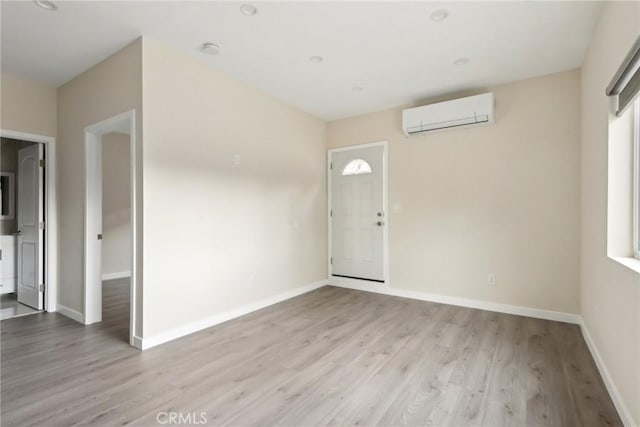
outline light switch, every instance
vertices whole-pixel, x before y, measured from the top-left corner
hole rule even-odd
[[[233,159],[233,164],[236,166],[240,165],[240,155],[238,154],[234,154]]]

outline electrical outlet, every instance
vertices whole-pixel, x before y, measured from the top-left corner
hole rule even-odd
[[[234,154],[233,159],[233,163],[235,166],[239,166],[240,164],[240,154]]]
[[[490,273],[488,274],[487,283],[489,285],[496,285],[496,276],[494,273]]]

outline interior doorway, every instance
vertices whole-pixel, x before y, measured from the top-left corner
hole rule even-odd
[[[1,317],[3,319],[36,313],[44,310],[44,202],[45,198],[44,177],[44,149],[41,143],[2,138],[0,144],[1,171],[0,176],[0,238],[3,252],[0,261]]]
[[[56,267],[56,252],[57,238],[55,192],[55,142],[53,138],[0,129],[0,310],[0,320],[37,313],[43,311],[55,311],[57,294]]]
[[[103,322],[106,329],[113,331],[134,345],[134,330],[136,318],[135,193],[135,113],[130,111],[85,128],[85,283],[84,302],[85,324]]]
[[[340,284],[370,284],[383,285],[387,283],[388,260],[387,240],[387,142],[379,142],[329,150],[328,156],[329,222],[329,276],[332,282]]]

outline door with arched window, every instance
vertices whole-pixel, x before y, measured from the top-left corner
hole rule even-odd
[[[384,205],[385,201],[384,188],[384,145],[369,146],[335,150],[330,153],[331,194],[330,198],[331,234],[331,270],[331,277],[384,282],[384,233],[386,225]]]

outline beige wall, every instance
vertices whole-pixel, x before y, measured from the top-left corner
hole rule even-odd
[[[57,121],[56,116],[56,89],[47,85],[34,81],[3,71],[0,75],[0,97],[1,101],[0,128],[10,130],[46,136],[56,136]]]
[[[155,40],[145,38],[143,49],[144,128],[145,134],[144,161],[144,269],[145,283],[144,336],[148,337],[207,318],[303,285],[326,279],[325,123],[286,105],[214,70],[205,64],[168,49]],[[234,154],[241,155],[241,165],[233,166]]]
[[[60,224],[59,232],[60,260],[59,303],[74,310],[83,311],[84,181],[84,127],[96,123],[132,109],[136,110],[136,134],[138,151],[142,146],[142,128],[141,124],[142,108],[142,44],[140,39],[58,88],[58,175],[59,197],[58,201]],[[137,335],[141,330],[141,306],[138,306]],[[136,194],[139,199],[136,203],[140,205],[142,195],[140,186]],[[142,287],[138,285],[138,301],[141,302]],[[142,249],[138,246],[138,256],[142,257]],[[139,157],[139,173],[141,173],[141,161]]]
[[[103,216],[102,232],[103,236],[102,247],[102,274],[124,273],[131,271],[131,239],[130,160],[130,135],[119,133],[110,133],[102,136],[102,162],[103,178],[102,182],[103,194],[102,206]]]
[[[582,143],[581,148],[582,182],[582,262],[581,309],[584,321],[620,394],[636,424],[640,426],[640,282],[638,274],[607,257],[607,164],[609,125],[615,118],[610,114],[609,101],[604,94],[607,85],[640,32],[640,2],[607,2],[604,6],[589,48],[582,71]]]
[[[391,287],[573,313],[579,313],[579,71],[575,70],[491,88],[496,97],[496,125],[449,131],[406,139],[401,130],[401,108],[332,122],[328,126],[328,146],[332,148],[383,140],[389,141],[389,197],[390,281]],[[487,273],[495,273],[497,285],[487,285]]]

